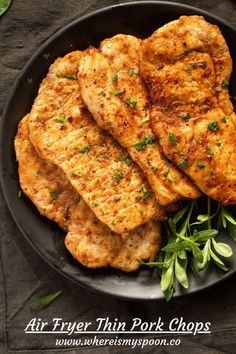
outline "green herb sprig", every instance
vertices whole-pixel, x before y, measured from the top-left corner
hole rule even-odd
[[[199,276],[199,272],[207,267],[209,263],[213,263],[223,271],[229,271],[225,263],[224,258],[228,258],[232,256],[233,252],[231,246],[226,243],[218,241],[217,236],[221,230],[227,229],[232,238],[236,241],[236,218],[223,206],[219,203],[213,203],[209,197],[207,200],[207,209],[204,214],[199,212],[203,207],[201,200],[190,202],[165,222],[164,227],[165,243],[162,248],[156,261],[147,263],[141,261],[141,264],[151,267],[156,267],[161,279],[160,286],[168,302],[174,294],[176,283],[177,281],[186,290],[189,286],[189,280],[188,275],[190,270],[194,276]]]
[[[49,295],[43,297],[39,299],[38,299],[32,303],[30,307],[32,309],[30,310],[36,311],[40,310],[45,307],[49,305],[50,304],[62,294],[62,290],[60,290],[58,291],[53,293]]]

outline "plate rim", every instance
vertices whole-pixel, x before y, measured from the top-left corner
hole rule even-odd
[[[3,108],[0,121],[0,144],[2,152],[4,138],[3,129],[11,105],[11,101],[15,96],[19,83],[25,75],[30,66],[43,50],[49,44],[65,32],[75,25],[101,13],[107,12],[117,8],[148,5],[158,5],[170,7],[173,6],[184,10],[187,9],[194,11],[198,14],[203,16],[207,16],[225,25],[236,33],[236,28],[220,17],[215,15],[210,12],[197,7],[182,3],[162,1],[145,1],[134,1],[107,6],[95,10],[87,13],[69,22],[54,33],[45,40],[41,44],[25,63],[16,78],[12,88],[9,93],[9,96]],[[60,274],[74,283],[90,291],[123,300],[130,300],[139,302],[144,301],[164,301],[164,296],[156,298],[144,297],[138,297],[122,294],[111,293],[106,289],[102,289],[98,288],[92,284],[90,285],[85,284],[79,279],[75,279],[58,267],[46,257],[44,253],[37,247],[27,235],[15,214],[14,209],[7,193],[7,186],[5,183],[4,168],[2,158],[0,158],[0,181],[5,201],[12,217],[17,227],[20,231],[24,238],[36,252],[46,263]],[[191,286],[186,292],[180,293],[175,293],[173,297],[176,299],[197,294],[218,285],[235,275],[236,269],[232,269],[225,273],[222,274],[222,278],[201,288],[191,290]]]

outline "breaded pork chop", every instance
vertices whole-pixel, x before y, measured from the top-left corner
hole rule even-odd
[[[164,210],[157,203],[138,167],[134,165],[124,149],[117,145],[113,138],[99,128],[87,110],[81,98],[77,77],[78,67],[82,53],[77,51],[56,60],[51,66],[47,77],[43,80],[29,116],[29,127],[30,139],[36,150],[41,157],[61,168],[72,185],[101,221],[108,225],[115,232],[122,233],[133,229],[149,220],[155,215],[163,218]]]
[[[232,69],[232,62],[227,45],[218,27],[208,23],[201,16],[182,16],[179,20],[171,22],[159,29],[150,37],[144,40],[141,47],[141,70],[149,89],[153,106],[151,116],[152,127],[161,145],[166,156],[182,169],[196,184],[207,195],[225,204],[236,204],[236,146],[235,115],[228,93],[229,80]]]
[[[34,203],[41,214],[58,223],[64,229],[68,231],[65,240],[65,245],[74,257],[82,264],[87,267],[94,268],[101,267],[109,265],[120,269],[124,271],[133,271],[139,268],[139,264],[138,259],[154,259],[159,249],[160,243],[160,226],[158,222],[149,221],[149,222],[132,231],[126,241],[123,240],[122,236],[114,233],[104,224],[100,222],[67,180],[65,174],[55,166],[51,165],[40,159],[28,138],[28,115],[20,122],[15,140],[15,147],[16,155],[19,165],[19,175],[21,187],[24,192]]]
[[[129,153],[136,163],[140,166],[146,177],[159,203],[163,205],[166,205],[184,198],[196,198],[200,195],[197,189],[188,179],[185,175],[164,158],[160,151],[160,149],[149,124],[149,99],[147,90],[144,82],[139,73],[139,49],[141,40],[133,36],[119,34],[102,42],[99,50],[91,48],[86,51],[81,61],[79,73],[79,80],[81,88],[81,95],[88,108],[99,125],[110,132],[123,146],[127,148]]]

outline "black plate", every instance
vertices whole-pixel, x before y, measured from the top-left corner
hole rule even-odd
[[[0,140],[1,144],[1,179],[5,197],[12,215],[20,229],[28,241],[43,258],[58,271],[70,279],[81,285],[94,290],[120,297],[139,300],[158,299],[163,297],[156,274],[147,269],[143,269],[133,274],[126,274],[111,269],[101,270],[88,270],[75,261],[66,250],[63,243],[63,233],[56,225],[40,215],[30,201],[24,196],[19,199],[18,194],[19,189],[17,167],[13,146],[13,142],[18,122],[30,109],[42,78],[46,75],[48,67],[56,58],[76,49],[84,49],[91,45],[98,45],[100,41],[107,37],[120,33],[132,34],[141,37],[149,36],[154,30],[168,22],[176,19],[180,16],[198,14],[205,16],[206,20],[219,26],[229,46],[232,58],[236,64],[236,30],[222,20],[204,11],[191,7],[174,3],[154,2],[137,2],[104,8],[74,21],[60,30],[42,45],[27,63],[18,78],[3,115],[1,122]],[[236,272],[236,261],[232,258],[230,271],[225,274],[219,270],[210,268],[202,273],[202,280],[191,279],[190,288],[186,291],[177,288],[175,296],[196,292],[219,282]],[[236,96],[236,75],[231,80],[231,94]],[[45,60],[43,53],[50,53],[50,60]],[[231,245],[236,253],[236,245],[232,241]],[[31,85],[26,81],[30,78],[34,79]]]

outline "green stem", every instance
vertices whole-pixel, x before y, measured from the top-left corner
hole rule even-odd
[[[186,233],[187,229],[189,225],[190,218],[192,214],[193,209],[195,204],[195,201],[191,202],[191,205],[186,219],[182,228],[179,233],[180,235],[184,236]]]
[[[211,229],[211,221],[210,217],[211,213],[211,201],[210,197],[208,197],[207,208],[207,214],[209,219],[208,220],[208,229]]]

